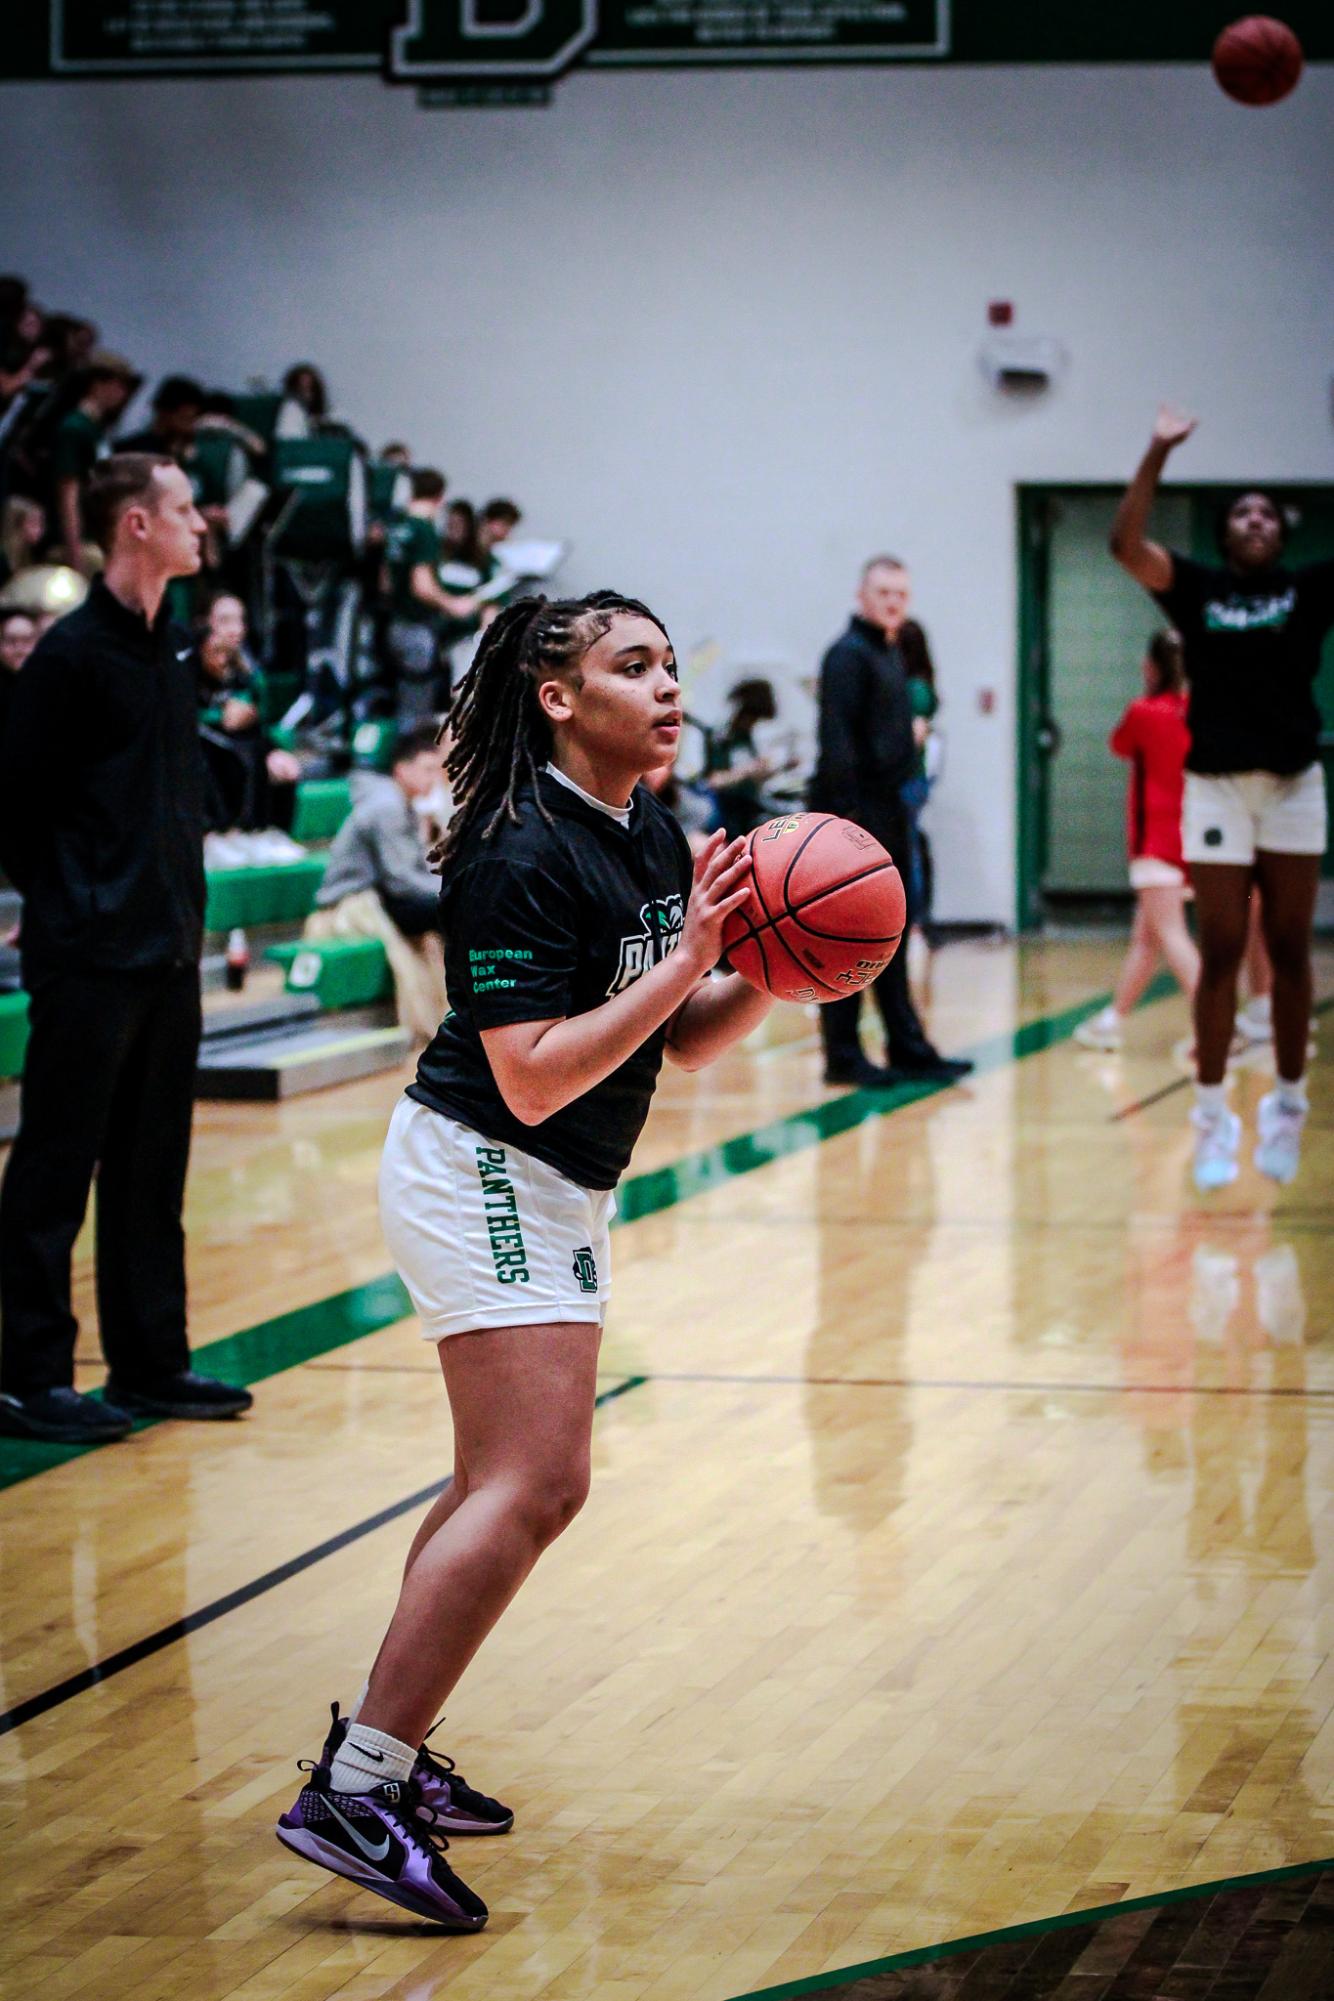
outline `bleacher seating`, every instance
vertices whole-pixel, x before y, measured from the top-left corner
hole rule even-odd
[[[21,1076],[28,1038],[28,996],[22,992],[0,993],[0,1079]]]
[[[297,788],[294,816],[290,832],[295,841],[307,843],[331,840],[338,831],[351,810],[352,803],[350,783],[346,778],[304,780]]]
[[[288,942],[270,947],[264,957],[286,968],[286,991],[314,995],[326,1011],[368,1006],[393,998],[394,986],[385,947],[377,938]]]
[[[207,872],[206,930],[217,933],[246,928],[302,921],[312,910],[327,865],[324,856],[313,856],[304,861]]]

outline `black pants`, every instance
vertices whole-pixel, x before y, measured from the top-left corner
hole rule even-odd
[[[935,1053],[910,997],[906,935],[914,916],[910,906],[903,939],[888,966],[870,986],[842,1000],[820,1006],[819,1015],[827,1068],[851,1066],[862,1056],[858,1027],[863,997],[869,994],[881,1015],[889,1063],[911,1064]],[[832,805],[823,801],[819,810],[840,812],[866,826],[890,853],[900,870],[907,892],[910,881],[910,827],[907,815],[900,808],[872,815]]]
[[[21,1122],[0,1194],[0,1389],[19,1396],[73,1383],[76,1324],[71,1308],[71,1256],[96,1171],[96,1283],[103,1350],[114,1377],[131,1385],[189,1367],[182,1209],[188,1162],[201,1017],[198,969],[190,967],[138,973],[69,973],[39,983],[31,997],[31,1031],[22,1083]]]

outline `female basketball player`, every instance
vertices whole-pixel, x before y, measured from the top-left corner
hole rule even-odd
[[[1245,950],[1251,884],[1259,885],[1265,937],[1273,967],[1272,1007],[1277,1071],[1276,1088],[1261,1100],[1255,1166],[1278,1182],[1289,1182],[1296,1173],[1307,1104],[1304,1076],[1312,985],[1310,942],[1326,823],[1325,784],[1318,756],[1319,716],[1313,691],[1323,640],[1334,621],[1334,561],[1288,570],[1281,565],[1285,529],[1280,508],[1264,491],[1247,490],[1225,508],[1218,528],[1223,567],[1204,566],[1148,540],[1146,530],[1156,484],[1169,454],[1193,432],[1195,421],[1163,408],[1147,451],[1118,509],[1112,537],[1112,554],[1157,600],[1182,636],[1191,695],[1182,842],[1194,883],[1202,965],[1194,1005],[1198,1073],[1194,1175],[1199,1189],[1224,1187],[1236,1178],[1241,1123],[1225,1104],[1225,1065],[1233,1030],[1238,969]]]
[[[1162,956],[1188,997],[1193,996],[1199,970],[1199,953],[1186,924],[1185,907],[1189,891],[1182,853],[1181,816],[1185,760],[1189,746],[1180,642],[1175,635],[1160,631],[1152,636],[1142,666],[1144,693],[1130,703],[1109,740],[1113,753],[1132,762],[1127,818],[1130,884],[1135,894],[1135,912],[1130,942],[1110,1006],[1076,1028],[1074,1040],[1086,1047],[1108,1052],[1120,1049],[1125,1020],[1143,994]]]
[[[437,1343],[454,1427],[454,1480],[420,1525],[411,1547],[397,1607],[353,1721],[335,1720],[323,1757],[277,1832],[297,1852],[452,1930],[479,1930],[488,1912],[444,1862],[440,1832],[504,1832],[513,1817],[422,1747],[431,1720],[541,1554],[577,1513],[587,1493],[598,1350],[609,1292],[609,1229],[616,1185],[644,1123],[664,1053],[689,1070],[711,1061],[759,1022],[773,1003],[736,975],[708,980],[721,952],[723,919],[745,900],[743,844],[715,835],[695,862],[677,824],[639,780],[673,761],[682,718],[674,652],[661,622],[640,603],[604,592],[576,601],[524,600],[498,615],[454,709],[448,770],[458,808],[439,851],[452,1007],[392,1118],[380,1180],[383,1226],[428,1340]]]

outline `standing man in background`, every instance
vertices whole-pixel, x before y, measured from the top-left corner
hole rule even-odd
[[[198,571],[203,529],[186,475],[166,456],[122,454],[98,465],[85,495],[89,529],[108,558],[84,605],[50,629],[18,675],[0,756],[0,860],[23,895],[21,955],[31,1009],[20,1127],[0,1194],[0,1429],[9,1434],[86,1445],[124,1436],[136,1416],[225,1417],[249,1408],[251,1395],[190,1370],[182,1217],[200,1025],[199,965],[204,915],[201,773],[192,647],[163,607],[168,581]],[[97,1171],[96,1273],[101,1338],[110,1373],[101,1402],[73,1388],[76,1324],[71,1308],[71,1255]]]
[[[892,855],[909,889],[911,877],[911,830],[901,791],[916,769],[917,747],[906,669],[897,642],[908,613],[912,588],[906,567],[895,557],[880,554],[864,565],[855,611],[846,630],[824,655],[819,676],[817,759],[810,789],[810,808],[847,817],[868,830]],[[866,1057],[857,1034],[861,993],[819,1008],[827,1083],[886,1089],[902,1081],[923,1079],[952,1081],[972,1071],[970,1060],[944,1058],[929,1041],[909,995],[907,949],[901,946],[870,989],[882,1017],[887,1045],[887,1068]],[[910,901],[905,932],[915,915]]]

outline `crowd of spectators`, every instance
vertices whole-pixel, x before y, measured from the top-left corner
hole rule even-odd
[[[201,575],[172,585],[172,612],[200,634],[201,708],[217,733],[216,664],[222,657],[214,607],[224,599],[240,608],[270,679],[249,666],[253,730],[276,722],[275,702],[285,705],[318,679],[310,648],[322,603],[348,581],[356,586],[358,659],[339,661],[335,692],[317,689],[326,721],[332,709],[344,752],[356,721],[380,713],[404,726],[447,707],[456,650],[473,638],[514,586],[503,565],[503,547],[522,517],[514,501],[497,497],[478,507],[449,493],[443,472],[420,464],[401,439],[374,453],[334,411],[322,372],[309,360],[290,366],[277,389],[229,394],[181,372],[165,376],[144,399],[145,379],[132,361],[106,347],[93,321],[39,306],[22,277],[0,276],[0,607],[25,609],[41,629],[77,604],[103,559],[84,518],[84,496],[94,465],[116,450],[154,453],[174,460],[189,476],[207,531]],[[343,440],[369,502],[363,521],[349,497],[346,545],[312,580],[282,537],[293,510],[279,459],[285,447],[308,440]],[[232,502],[244,483],[258,499],[239,511]],[[253,797],[237,829],[252,832]],[[239,744],[241,731],[234,722],[220,727]]]
[[[399,438],[371,453],[333,409],[324,374],[309,360],[288,367],[277,390],[230,395],[181,372],[167,375],[144,398],[145,378],[129,359],[107,348],[91,320],[38,306],[22,278],[0,276],[0,729],[17,670],[50,621],[77,606],[102,560],[83,510],[92,469],[118,450],[156,454],[177,464],[189,477],[206,532],[201,572],[170,586],[172,611],[192,632],[205,770],[206,859],[211,869],[296,860],[303,851],[291,837],[296,786],[307,771],[322,775],[349,764],[359,721],[382,720],[381,783],[366,810],[371,828],[387,814],[400,836],[421,818],[402,809],[422,769],[421,744],[448,711],[453,680],[488,620],[527,580],[506,557],[522,512],[506,497],[474,506]],[[803,802],[795,733],[780,728],[773,681],[750,672],[729,690],[723,715],[699,720],[696,751],[656,782],[697,848],[720,826],[732,838]],[[285,497],[275,467],[286,441],[346,440],[365,471],[366,518],[336,569],[354,584],[369,674],[335,676],[311,654],[314,597],[299,558],[287,559],[280,538]],[[930,783],[928,742],[936,701],[931,654],[921,627],[908,620],[899,638],[913,709],[919,764],[903,791],[914,912],[929,917],[931,865],[919,818]],[[362,882],[345,895],[330,896],[318,921],[346,928],[365,919]],[[258,510],[236,515],[216,472],[224,458],[259,494]],[[388,913],[400,888],[402,851],[379,893]],[[348,838],[363,856],[377,849],[359,822]],[[273,529],[262,560],[255,522]],[[357,775],[358,807],[368,781]]]

